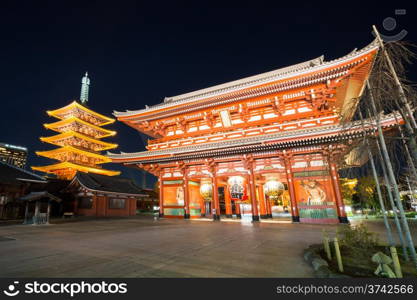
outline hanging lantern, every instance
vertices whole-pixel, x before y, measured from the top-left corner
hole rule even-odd
[[[244,201],[248,199],[246,191],[245,179],[243,177],[239,176],[233,176],[228,179],[228,184],[230,196],[231,200],[234,201],[240,202]]]
[[[278,199],[278,197],[281,196],[285,188],[282,182],[279,181],[275,178],[268,178],[265,184],[264,185],[264,191],[265,195],[267,195],[271,201],[279,200]]]
[[[200,185],[200,195],[203,197],[204,201],[210,201],[212,200],[213,190],[211,179],[202,179]]]

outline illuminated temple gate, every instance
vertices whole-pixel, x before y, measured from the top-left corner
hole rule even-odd
[[[118,120],[154,138],[148,142],[147,151],[133,153],[107,154],[113,161],[141,168],[158,176],[160,191],[160,216],[176,218],[191,218],[210,217],[217,221],[222,216],[239,218],[249,210],[253,221],[268,218],[278,214],[289,215],[293,222],[326,223],[348,222],[339,185],[338,171],[350,149],[349,145],[363,135],[376,132],[373,126],[363,128],[360,123],[351,120],[371,69],[374,58],[378,50],[375,42],[360,50],[356,50],[341,58],[325,62],[322,57],[292,66],[212,87],[165,99],[163,103],[136,111],[114,112]],[[391,114],[382,117],[382,128],[388,128],[397,123]]]

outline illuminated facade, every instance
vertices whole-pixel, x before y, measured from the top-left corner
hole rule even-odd
[[[338,170],[346,164],[354,144],[361,136],[375,133],[375,126],[368,122],[365,128],[358,122],[351,121],[371,70],[378,47],[375,42],[360,50],[356,50],[341,58],[326,62],[321,57],[299,64],[216,86],[165,99],[163,103],[136,111],[114,112],[118,120],[154,138],[148,142],[147,151],[133,153],[107,154],[113,161],[144,169],[158,177],[160,190],[160,216],[174,218],[195,218],[208,217],[218,220],[222,216],[229,218],[240,218],[249,211],[253,221],[284,215],[290,216],[293,222],[322,223],[348,222],[340,188]],[[382,116],[382,125],[385,130],[397,124],[394,115]]]
[[[0,161],[10,165],[13,165],[20,168],[25,168],[26,163],[27,159],[27,155],[28,151],[26,147],[23,147],[9,144],[5,143],[0,143]]]
[[[39,138],[44,142],[60,147],[46,151],[39,151],[35,154],[53,159],[59,162],[47,166],[31,167],[34,170],[55,174],[58,178],[65,179],[72,179],[75,175],[77,171],[112,176],[120,174],[120,172],[108,170],[101,168],[100,164],[111,162],[109,158],[100,154],[101,151],[116,148],[118,144],[108,143],[100,139],[111,136],[115,136],[116,132],[101,127],[112,123],[116,120],[94,112],[85,106],[88,100],[88,88],[90,81],[86,74],[82,80],[81,99],[81,104],[75,101],[64,107],[51,111],[47,111],[48,115],[59,120],[53,123],[44,124],[45,128],[52,130],[59,134],[52,136]]]

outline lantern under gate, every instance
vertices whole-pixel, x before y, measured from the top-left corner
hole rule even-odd
[[[276,177],[267,177],[266,183],[264,185],[264,192],[266,196],[268,196],[269,200],[274,202],[278,200],[278,198],[282,195],[285,188],[283,183],[279,181]]]
[[[245,178],[241,176],[233,176],[228,179],[228,186],[231,200],[237,202],[244,202],[248,200]]]
[[[213,190],[211,179],[207,178],[208,179],[202,179],[200,185],[200,194],[204,200],[204,201],[208,202],[212,200]]]

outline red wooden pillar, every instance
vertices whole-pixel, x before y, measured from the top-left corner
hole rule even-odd
[[[272,215],[272,211],[271,200],[270,202],[269,197],[266,201],[267,213],[268,211],[267,216],[268,218],[272,218],[273,217]]]
[[[249,187],[251,203],[252,217],[252,221],[259,221],[259,216],[257,202],[256,198],[255,183],[255,178],[253,170],[252,165],[253,164],[249,163]]]
[[[214,173],[213,172],[212,183],[213,187],[212,196],[212,210],[213,220],[220,220],[220,207],[218,193],[218,189],[217,180]]]
[[[204,200],[202,196],[200,196],[200,211],[201,217],[205,217],[206,213],[206,203],[205,198]],[[200,184],[201,186],[201,181]]]
[[[205,205],[206,205],[204,200],[200,200],[200,212],[202,217],[204,217],[206,214],[206,209]]]
[[[339,181],[339,177],[336,164],[330,162],[330,157],[329,159],[330,173],[332,185],[335,196],[337,211],[340,224],[341,223],[349,223],[345,210],[345,208],[342,196],[340,189]]]
[[[109,207],[110,200],[108,195],[105,195],[103,198],[103,212],[104,216],[107,216],[107,212]]]
[[[131,198],[127,200],[130,201],[129,211],[128,214],[131,215],[136,215],[137,206],[137,202],[136,198]]]
[[[265,199],[265,204],[266,218],[270,218],[270,210],[269,205],[270,207],[269,203],[270,205],[269,201],[269,197],[266,195],[264,195]]]
[[[239,220],[241,217],[240,203],[235,202],[235,210],[236,216]]]
[[[188,183],[188,179],[186,169],[184,169],[184,183],[183,187],[184,191],[184,219],[189,219],[190,217],[189,199]]]
[[[74,214],[76,215],[78,211],[78,203],[79,201],[78,197],[75,197],[74,204]]]
[[[126,207],[125,205],[126,215],[129,216],[130,214],[130,206],[131,208],[130,203],[130,199],[128,198],[126,198],[125,203]]]
[[[99,210],[98,212],[99,207],[98,202],[99,200],[96,194],[94,192],[93,197],[93,203],[95,210],[95,215],[98,216],[99,214]]]
[[[225,205],[226,207],[226,218],[232,218],[232,207],[230,195],[227,184],[224,188]]]
[[[164,211],[163,194],[163,184],[162,175],[162,171],[160,171],[159,176],[159,217],[163,217],[164,215]]]
[[[267,208],[266,207],[265,196],[264,192],[263,187],[264,186],[260,185],[258,187],[258,197],[260,209],[260,217],[261,219],[265,219],[268,218]]]
[[[215,219],[216,221],[215,212],[216,212],[215,208],[216,204],[215,203],[215,178],[214,175],[211,179],[212,187],[212,196],[210,204],[210,206],[211,212],[210,210],[209,215],[211,215],[214,221]]]
[[[268,196],[267,195],[263,195],[265,196],[265,201],[266,217],[268,218],[272,218],[272,213],[271,204]]]
[[[294,182],[292,169],[291,166],[291,162],[289,158],[284,158],[285,165],[286,169],[286,175],[287,181],[290,197],[291,209],[292,221],[295,222],[299,222],[300,220],[297,202],[295,194]]]

